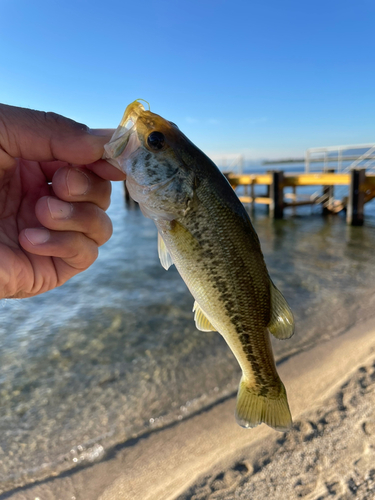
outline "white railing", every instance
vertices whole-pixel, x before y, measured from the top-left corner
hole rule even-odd
[[[332,167],[337,172],[346,172],[358,167],[365,168],[368,170],[375,169],[375,143],[369,144],[362,144],[339,146],[335,146],[315,148],[310,148],[306,150],[305,159],[305,171],[308,172],[312,169],[312,163],[317,163],[316,170],[325,170]]]
[[[244,169],[244,156],[241,154],[229,154],[225,155],[219,154],[212,154],[214,155],[209,155],[210,157],[222,171],[234,173],[238,174],[242,174]]]

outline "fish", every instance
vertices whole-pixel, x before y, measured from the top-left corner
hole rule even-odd
[[[235,415],[237,421],[242,427],[251,428],[263,423],[279,431],[290,430],[292,419],[285,387],[277,372],[270,340],[270,334],[279,339],[288,339],[294,334],[294,319],[290,306],[270,278],[261,249],[260,242],[249,216],[230,184],[215,164],[181,132],[178,126],[145,108],[140,99],[128,105],[119,126],[105,148],[104,158],[126,174],[126,185],[130,195],[139,205],[144,215],[155,222],[158,232],[158,252],[162,266],[167,270],[173,263],[195,299],[193,310],[196,327],[202,332],[217,331],[222,335],[241,367],[242,375],[238,390]]]

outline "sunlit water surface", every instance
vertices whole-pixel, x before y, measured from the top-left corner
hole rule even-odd
[[[173,266],[167,273],[159,264],[156,247],[157,235],[153,222],[144,218],[138,210],[124,209],[122,185],[114,185],[113,200],[109,213],[114,223],[114,236],[101,250],[99,259],[91,268],[60,288],[33,299],[2,301],[0,307],[0,491],[61,471],[100,459],[114,446],[148,431],[178,420],[236,391],[240,373],[237,363],[221,336],[214,332],[200,332],[195,329],[192,310],[193,299]],[[322,218],[319,208],[300,208],[294,218],[287,212],[285,220],[271,221],[261,207],[253,217],[270,273],[276,285],[281,289],[294,311],[297,326],[295,336],[287,341],[273,341],[276,360],[280,361],[291,355],[343,332],[351,325],[373,314],[375,302],[375,209],[369,205],[364,228],[347,227],[343,215]]]

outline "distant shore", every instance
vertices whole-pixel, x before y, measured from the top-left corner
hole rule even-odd
[[[270,160],[266,160],[262,161],[262,165],[268,165],[281,164],[304,163],[306,159],[302,158],[285,158],[287,159]]]
[[[278,433],[263,425],[251,430],[242,429],[234,421],[235,398],[230,398],[186,420],[136,441],[134,445],[119,449],[112,458],[92,466],[0,497],[15,500],[54,499],[65,500],[197,500],[264,499],[323,498],[350,493],[355,487],[358,492],[375,491],[375,338],[375,317],[348,329],[346,333],[290,358],[279,367],[280,374],[286,385],[295,424],[290,433]]]

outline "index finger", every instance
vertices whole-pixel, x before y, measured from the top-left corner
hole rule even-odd
[[[78,168],[82,168],[84,167],[96,174],[98,176],[105,180],[116,181],[121,181],[126,179],[126,175],[121,171],[117,168],[110,164],[105,160],[98,160],[98,161],[87,165],[83,165],[73,164],[66,162],[61,161],[39,162],[40,167],[42,170],[48,182],[52,181],[53,176],[59,169],[63,167],[74,166]]]
[[[0,161],[3,168],[12,167],[15,163],[15,158],[19,158],[41,162],[59,160],[74,164],[90,164],[100,159],[103,154],[103,146],[111,137],[110,131],[102,130],[97,131],[91,130],[85,125],[54,113],[48,113],[0,104]]]
[[[105,160],[98,160],[97,162],[87,165],[86,164],[86,168],[90,170],[100,177],[107,180],[116,181],[126,180],[126,175],[121,171],[117,168],[110,164]]]

